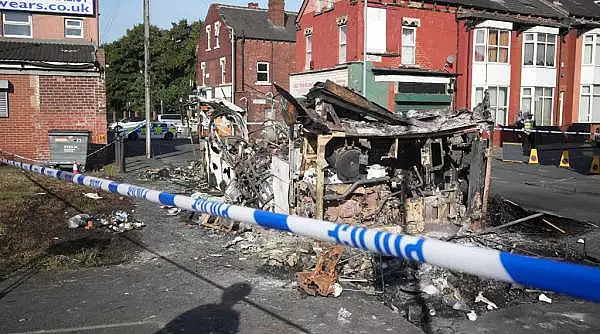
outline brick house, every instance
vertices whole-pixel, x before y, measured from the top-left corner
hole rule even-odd
[[[365,49],[364,2],[355,0],[304,0],[297,21],[296,71],[290,77],[291,95],[302,96],[315,82],[330,79],[358,91],[363,92],[363,60],[366,64],[366,96],[395,112],[441,107],[472,108],[483,98],[484,91],[489,91],[496,122],[502,125],[514,123],[520,111],[532,113],[539,126],[559,126],[574,123],[600,123],[600,55],[596,42],[600,37],[600,2],[569,0],[554,1],[546,0],[435,0],[412,1],[396,0],[368,0],[366,43]],[[594,100],[596,87],[598,99]]]
[[[46,7],[37,6],[33,3],[25,9],[11,7],[11,2],[7,2],[5,7],[0,9],[0,148],[38,161],[50,161],[48,133],[52,130],[77,130],[89,131],[91,144],[96,145],[106,144],[106,97],[103,73],[104,59],[103,53],[98,48],[99,39],[98,22],[98,1],[84,0],[75,4],[69,1],[55,1]]]
[[[288,89],[288,77],[295,67],[295,43],[296,31],[295,26],[296,14],[284,10],[284,0],[269,0],[269,9],[258,8],[258,3],[249,3],[247,8],[220,4],[212,4],[209,9],[202,28],[198,44],[197,61],[197,80],[198,90],[208,98],[222,98],[227,99],[247,110],[249,125],[277,117],[270,113],[271,103],[276,92],[272,83],[277,83]]]

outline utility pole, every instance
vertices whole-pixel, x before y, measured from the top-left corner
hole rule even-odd
[[[150,46],[149,40],[150,36],[150,27],[149,4],[149,0],[144,0],[144,71],[145,93],[145,104],[146,126],[146,155],[147,159],[151,159],[151,101],[149,79],[149,72],[150,54],[149,50]]]

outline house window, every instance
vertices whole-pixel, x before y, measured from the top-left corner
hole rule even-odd
[[[339,26],[339,63],[341,64],[346,62],[347,56],[346,58],[347,44],[347,27],[346,25],[343,25]]]
[[[226,59],[227,58],[223,57],[221,59],[220,57],[220,62],[221,80],[221,84],[224,84],[226,79]]]
[[[588,65],[593,65],[600,66],[600,35],[591,34],[591,35],[584,35],[583,56],[583,64]]]
[[[65,19],[64,33],[66,38],[83,38],[83,20],[79,19]]]
[[[8,92],[6,91],[0,91],[0,118],[6,118],[9,116],[8,103]]]
[[[327,10],[332,10],[334,7],[334,0],[327,0]]]
[[[26,37],[24,38],[32,37],[32,23],[31,14],[18,12],[8,12],[3,14],[3,31],[5,37]]]
[[[402,30],[402,64],[406,64],[408,65],[416,63],[415,55],[416,43],[416,28],[412,27],[403,27]]]
[[[205,29],[206,30],[207,38],[207,47],[206,51],[211,50],[211,26],[209,25],[207,25]]]
[[[322,1],[324,0],[317,0],[313,3],[315,3],[315,12],[316,14],[320,14],[322,11]]]
[[[532,65],[548,67],[555,67],[556,41],[556,35],[552,34],[538,33],[528,33],[524,35],[525,42],[524,43],[524,48],[523,65]]]
[[[497,125],[504,125],[507,123],[508,97],[508,87],[489,86],[487,89],[489,96],[490,106],[490,110],[494,118]],[[476,105],[482,102],[484,97],[485,87],[475,87],[475,103]]]
[[[579,113],[579,122],[591,122],[596,123],[600,122],[600,85],[585,85],[581,87],[581,93]]]
[[[219,23],[218,21],[214,23],[214,30],[215,44],[214,48],[216,49],[220,48],[219,33],[220,35],[220,21]]]
[[[201,71],[202,81],[201,79],[202,86],[205,86],[206,70],[206,64],[205,62],[201,62],[200,68],[201,66]]]
[[[257,83],[269,83],[269,63],[267,62],[258,62],[257,65]]]
[[[552,125],[553,103],[553,88],[549,87],[522,87],[521,110],[524,114],[532,114],[537,126],[548,126]]]
[[[312,69],[312,35],[307,35],[306,38],[306,53],[305,68],[308,69]]]
[[[476,62],[503,63],[508,63],[509,56],[510,32],[506,30],[492,29],[477,29],[475,32],[475,37],[474,58]]]

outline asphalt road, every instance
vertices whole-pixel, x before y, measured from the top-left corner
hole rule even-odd
[[[142,252],[129,264],[67,272],[40,272],[22,273],[0,283],[0,333],[153,333],[157,332],[238,333],[418,333],[422,331],[385,306],[374,297],[357,292],[345,291],[340,298],[319,298],[303,296],[290,281],[270,277],[258,273],[252,262],[241,258],[234,252],[226,252],[223,247],[230,237],[202,229],[192,229],[182,224],[178,217],[168,217],[155,204],[138,201],[136,211],[148,225],[142,232]],[[599,203],[600,176],[587,176],[554,167],[512,164],[495,161],[492,191],[526,207],[597,223],[594,214]],[[575,333],[600,331],[600,304],[555,299],[553,304],[536,303],[517,306],[487,313],[474,322],[463,319],[435,322],[434,333]],[[155,141],[155,160],[147,160],[134,153],[128,158],[129,182],[135,183],[134,173],[144,168],[194,159],[196,147],[181,140],[171,142]],[[338,319],[338,312],[342,307],[353,314],[346,319]],[[134,143],[131,152],[140,152],[140,143]]]
[[[492,174],[492,180],[491,193],[504,197],[530,210],[548,212],[556,215],[600,225],[600,215],[597,210],[600,203],[600,175],[586,175],[573,170],[546,165],[535,165],[503,162],[498,159],[494,159]]]

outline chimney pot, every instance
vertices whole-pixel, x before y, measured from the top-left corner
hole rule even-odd
[[[259,8],[259,4],[256,2],[248,2],[248,8],[258,9]]]

